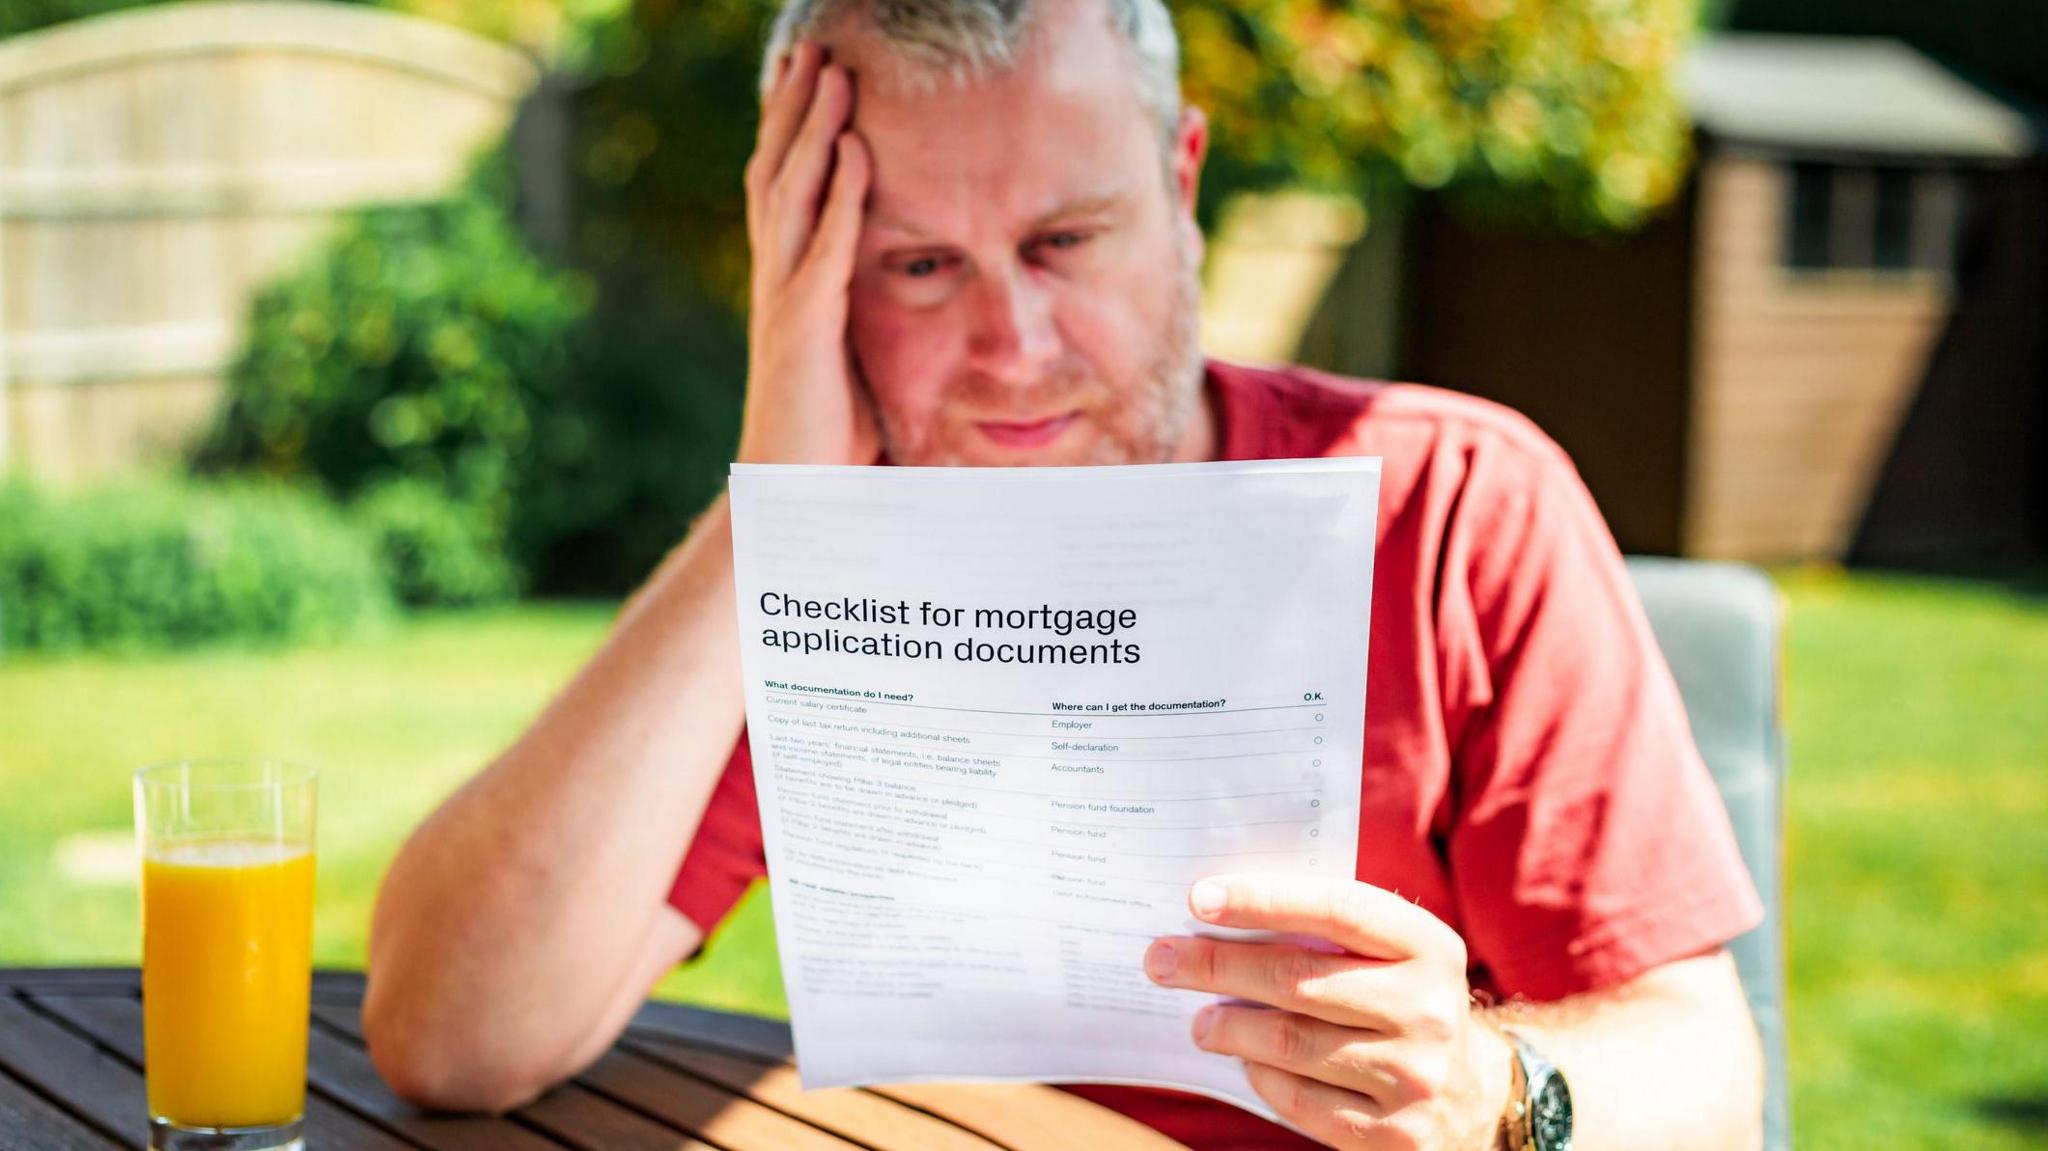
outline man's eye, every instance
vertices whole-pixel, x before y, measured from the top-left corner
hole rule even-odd
[[[898,270],[901,274],[913,278],[926,278],[936,274],[944,267],[943,263],[938,257],[923,257],[902,263]]]
[[[1077,247],[1084,243],[1088,238],[1085,234],[1076,232],[1051,233],[1039,241],[1042,246],[1058,250],[1063,250]]]

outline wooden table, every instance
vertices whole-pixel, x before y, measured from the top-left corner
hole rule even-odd
[[[310,1151],[555,1151],[564,1147],[599,1151],[1028,1151],[1081,1148],[1111,1151],[1168,1151],[1182,1146],[1131,1120],[1048,1086],[929,1085],[802,1092],[789,1062],[790,1032],[779,1022],[658,1003],[644,1006],[617,1045],[574,1081],[503,1117],[425,1114],[396,1099],[374,1074],[358,1023],[363,981],[358,973],[315,974],[308,1072],[307,1139]],[[147,1146],[139,976],[134,969],[0,969],[0,1148],[71,1151]]]

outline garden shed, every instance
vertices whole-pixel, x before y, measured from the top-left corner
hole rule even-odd
[[[1952,386],[1973,389],[1972,405],[2002,407],[2028,443],[2008,443],[2017,458],[2038,453],[2042,363],[2036,338],[2047,249],[2039,230],[2041,179],[2027,117],[1903,44],[1889,40],[1730,34],[1711,37],[1692,52],[1687,77],[1699,157],[1691,186],[1665,217],[1624,240],[1594,240],[1483,223],[1429,202],[1408,223],[1399,375],[1495,397],[1531,415],[1571,452],[1626,550],[1765,561],[1843,558],[1850,552],[1903,426],[1944,354],[1969,359]],[[1983,475],[1985,442],[1950,436],[1940,473]],[[2022,458],[1979,486],[2034,491]],[[1999,523],[1984,531],[2025,534],[2025,524]],[[2008,518],[2035,514],[2009,500]],[[1970,249],[2003,255],[1972,263]]]

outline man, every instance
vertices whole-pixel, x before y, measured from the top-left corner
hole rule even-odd
[[[1160,0],[790,0],[772,44],[759,139],[745,178],[753,268],[750,372],[740,459],[776,463],[1090,464],[1355,454],[1384,456],[1357,883],[1230,875],[1195,886],[1189,907],[1207,921],[1318,935],[1343,953],[1179,937],[1156,942],[1144,960],[1155,981],[1271,1006],[1217,1006],[1198,1018],[1190,1042],[1244,1060],[1253,1085],[1284,1117],[1325,1145],[1352,1148],[1490,1149],[1547,1058],[1570,1086],[1580,1150],[1755,1147],[1759,1137],[1761,1056],[1725,943],[1761,913],[1611,540],[1566,460],[1527,423],[1491,405],[1441,392],[1202,363],[1195,344],[1196,275],[1203,244],[1192,215],[1206,138],[1201,112],[1179,106],[1175,39]],[[625,608],[608,642],[522,738],[423,824],[392,867],[373,924],[365,1024],[378,1067],[400,1093],[431,1106],[494,1109],[520,1104],[604,1051],[655,980],[694,950],[762,867],[743,717],[728,512],[719,500]],[[1198,1148],[1303,1147],[1300,1137],[1224,1104],[1164,1091],[1076,1087]]]

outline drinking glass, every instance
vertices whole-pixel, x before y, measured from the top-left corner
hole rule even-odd
[[[187,761],[144,768],[135,775],[136,826],[142,856],[143,1002],[150,1147],[162,1151],[298,1151],[302,1146],[315,864],[316,771],[308,767],[267,761]]]

